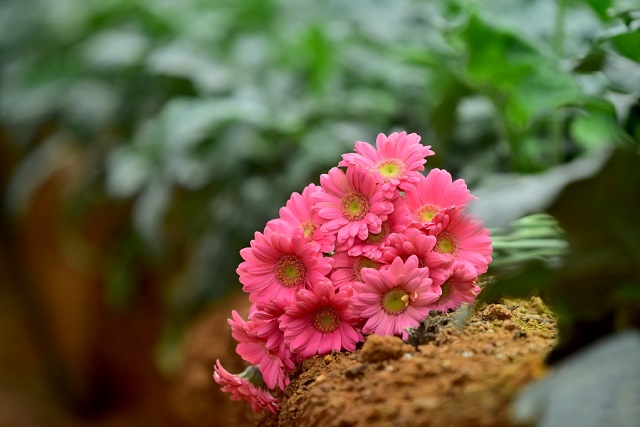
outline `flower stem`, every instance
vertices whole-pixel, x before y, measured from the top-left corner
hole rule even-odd
[[[554,22],[554,29],[552,43],[552,48],[560,61],[564,58],[565,21],[566,9],[566,0],[557,0],[556,10]],[[557,164],[561,163],[563,150],[563,125],[564,113],[563,108],[559,108],[551,117],[550,129],[552,146],[552,164]]]

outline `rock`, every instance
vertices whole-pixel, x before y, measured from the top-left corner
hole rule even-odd
[[[490,304],[483,310],[481,314],[484,319],[489,320],[504,320],[511,319],[512,313],[508,308],[503,305],[499,304]]]
[[[405,353],[412,351],[411,347],[403,343],[401,339],[397,337],[383,337],[376,335],[370,335],[367,338],[359,355],[361,362],[376,363],[388,360],[395,360],[401,358]]]

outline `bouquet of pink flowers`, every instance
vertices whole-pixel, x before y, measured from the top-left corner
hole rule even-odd
[[[491,260],[492,247],[488,229],[478,220],[465,213],[466,204],[475,199],[462,179],[454,180],[446,170],[432,169],[425,177],[421,172],[428,157],[434,154],[430,146],[421,145],[419,135],[403,132],[377,136],[376,147],[361,141],[355,142],[355,152],[344,154],[340,163],[320,178],[320,186],[310,184],[300,193],[294,193],[279,213],[279,218],[271,220],[240,253],[244,260],[236,270],[252,304],[247,322],[234,310],[229,321],[234,339],[238,341],[236,352],[252,366],[239,375],[229,374],[217,360],[214,378],[233,399],[246,399],[256,411],[265,408],[276,413],[279,404],[269,390],[284,390],[298,361],[336,351],[354,351],[367,334],[408,336],[407,328],[417,328],[432,310],[446,311],[474,301],[480,290],[477,284],[478,275],[485,273]]]

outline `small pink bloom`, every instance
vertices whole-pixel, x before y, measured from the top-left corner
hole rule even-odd
[[[411,223],[406,203],[403,197],[398,197],[392,201],[394,206],[393,212],[389,215],[387,220],[382,222],[381,232],[376,234],[370,233],[366,240],[362,240],[356,237],[352,246],[347,249],[350,256],[358,256],[363,255],[371,259],[379,259],[382,255],[385,249],[389,244],[391,236],[395,233],[402,233]]]
[[[408,228],[404,232],[391,235],[389,239],[389,245],[385,250],[381,259],[385,264],[390,264],[398,257],[405,261],[412,255],[417,255],[419,262],[419,267],[427,267],[431,270],[441,268],[448,268],[451,264],[453,260],[452,258],[434,251],[437,241],[435,237],[427,235],[421,230],[414,228]]]
[[[337,234],[337,244],[352,246],[355,237],[365,240],[370,233],[381,233],[381,225],[393,210],[393,204],[385,198],[376,183],[375,177],[362,168],[352,167],[347,169],[346,174],[338,168],[332,168],[328,174],[321,175],[320,179],[321,185],[324,191],[313,193],[312,198],[316,202],[314,206],[321,218],[325,221],[319,230],[328,235]]]
[[[430,147],[420,144],[420,136],[414,133],[408,135],[404,132],[399,133],[395,132],[387,136],[381,133],[376,137],[376,148],[367,142],[359,141],[355,143],[355,153],[344,154],[339,166],[356,166],[363,167],[373,172],[378,183],[382,185],[382,189],[386,197],[390,199],[394,197],[396,188],[406,190],[417,184],[421,175],[418,171],[424,170],[425,158],[434,154]]]
[[[378,269],[382,265],[381,262],[373,260],[364,256],[351,256],[344,252],[333,254],[334,262],[334,266],[330,277],[332,282],[337,289],[343,291],[347,291],[349,296],[355,281],[362,281],[360,274],[361,268],[371,268]]]
[[[335,293],[333,285],[327,281],[316,285],[311,289],[299,291],[294,305],[287,308],[281,319],[281,327],[284,331],[285,341],[290,347],[292,352],[296,354],[299,359],[305,359],[318,354],[326,354],[334,350],[339,351],[343,349],[354,352],[357,343],[363,341],[363,336],[355,326],[359,319],[352,312],[349,299],[343,292]]]
[[[260,338],[266,340],[265,347],[272,349],[278,348],[282,351],[281,347],[285,347],[284,340],[284,334],[279,325],[279,317],[284,314],[287,303],[281,300],[274,299],[267,305],[263,305],[260,309],[257,308],[250,313],[251,322],[253,325],[251,328],[252,332]]]
[[[463,263],[455,262],[451,268],[447,269],[439,269],[431,272],[434,286],[439,286],[441,289],[441,294],[437,301],[430,305],[430,310],[446,311],[450,309],[457,309],[463,303],[473,303],[480,291],[480,287],[477,284],[477,276],[474,272],[467,269]]]
[[[261,373],[265,383],[269,389],[274,389],[277,385],[282,391],[289,382],[289,373],[293,371],[295,367],[290,350],[284,344],[276,339],[272,344],[278,343],[272,347],[267,346],[270,337],[264,338],[257,335],[256,330],[260,328],[263,324],[259,319],[252,319],[249,323],[245,322],[237,312],[233,309],[232,316],[228,321],[232,328],[232,336],[238,343],[236,347],[236,352],[246,361],[259,367]]]
[[[420,179],[416,186],[405,191],[406,202],[413,220],[419,224],[426,224],[431,222],[436,215],[444,209],[452,206],[463,207],[476,198],[469,191],[463,179],[452,181],[452,177],[446,170],[436,169],[432,169],[426,177],[421,175]]]
[[[278,233],[288,235],[292,235],[297,232],[302,232],[307,242],[314,242],[319,245],[320,251],[326,253],[332,252],[334,248],[335,235],[327,235],[319,230],[322,220],[312,208],[313,204],[311,196],[315,192],[322,191],[322,188],[314,184],[310,184],[303,190],[302,194],[295,192],[292,194],[285,207],[281,208],[279,212],[280,218],[272,220],[267,223],[267,227],[273,228]]]
[[[255,239],[251,241],[250,248],[241,249],[240,254],[245,261],[241,263],[237,269],[244,291],[249,293],[249,300],[258,305],[268,305],[272,299],[276,299],[293,302],[297,290],[309,287],[322,280],[326,280],[326,276],[331,270],[333,260],[329,257],[324,257],[317,249],[316,245],[306,244],[304,235],[298,233],[292,236],[288,236],[274,232],[271,228],[267,227],[263,234],[256,232]]]
[[[464,213],[461,208],[453,208],[443,211],[434,217],[432,224],[428,225],[425,230],[427,234],[436,238],[436,243],[434,251],[464,263],[470,271],[475,271],[479,275],[486,272],[491,261],[492,245],[489,229],[485,228],[482,222]]]
[[[230,400],[245,400],[250,403],[252,409],[256,412],[266,409],[275,414],[278,412],[278,402],[268,391],[258,387],[253,383],[262,381],[256,375],[257,368],[251,366],[241,374],[237,375],[231,374],[222,367],[219,360],[216,360],[213,377],[216,382],[220,385],[222,392],[231,393]]]
[[[379,335],[402,335],[403,339],[409,337],[406,328],[417,327],[430,311],[429,305],[436,301],[439,296],[439,289],[433,287],[428,268],[418,268],[418,257],[412,254],[405,263],[402,259],[396,258],[388,269],[381,270],[367,269],[362,269],[361,274],[363,281],[355,283],[353,299],[354,309],[362,318],[367,319],[362,331],[365,334],[375,333]]]

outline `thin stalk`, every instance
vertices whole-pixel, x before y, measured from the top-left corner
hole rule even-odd
[[[566,9],[566,0],[557,0],[552,43],[552,47],[559,60],[563,60],[564,56],[565,25]],[[558,164],[562,161],[563,145],[563,125],[564,113],[563,108],[559,108],[551,117],[550,130],[552,145],[552,160],[553,164]]]
[[[510,126],[505,109],[503,100],[500,99],[495,96],[491,98],[496,114],[496,125],[498,133],[501,137],[509,153],[510,170],[517,172],[523,172],[522,167],[522,163],[520,151],[520,139],[514,129]]]

